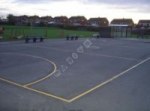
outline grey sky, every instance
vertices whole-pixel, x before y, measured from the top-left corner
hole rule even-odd
[[[36,15],[43,16],[47,15],[56,16],[65,15],[69,17],[71,16],[82,15],[88,18],[93,17],[106,17],[110,20],[114,18],[132,18],[136,21],[138,21],[140,19],[150,19],[150,0],[0,0],[0,16],[6,16],[6,15],[11,13],[17,15],[24,15],[22,14],[31,15]]]
[[[130,8],[131,9],[137,9],[135,10],[140,11],[144,13],[148,13],[150,9],[150,0],[14,0],[14,3],[27,4],[35,4],[33,5],[44,3],[50,3],[66,1],[76,1],[87,4],[106,4],[115,8],[119,8],[126,9]]]
[[[30,4],[35,3],[51,2],[66,1],[78,1],[88,3],[99,3],[112,4],[128,5],[127,4],[129,5],[136,4],[146,5],[150,5],[150,0],[14,0],[15,2],[22,3],[32,3]]]
[[[118,4],[142,4],[140,5],[145,4],[150,4],[150,0],[86,0],[86,1],[98,3],[102,3],[113,4],[111,3]]]

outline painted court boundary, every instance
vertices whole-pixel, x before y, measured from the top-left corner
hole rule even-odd
[[[21,53],[0,53],[1,54],[13,55],[17,55],[26,56],[34,58],[43,60],[53,65],[53,67],[54,67],[52,72],[51,72],[46,76],[39,79],[25,84],[24,86],[29,86],[40,82],[48,78],[54,74],[56,72],[57,68],[56,64],[48,59],[43,57],[33,55]]]
[[[8,83],[12,85],[14,85],[18,87],[26,89],[40,94],[44,95],[48,97],[51,97],[55,99],[60,100],[64,102],[70,103],[78,99],[79,99],[84,96],[92,92],[105,85],[106,85],[111,82],[124,75],[128,73],[126,72],[128,72],[136,68],[146,62],[150,60],[150,57],[146,58],[148,59],[145,59],[131,67],[124,71],[116,75],[102,83],[101,83],[90,89],[82,93],[77,96],[70,99],[66,99],[62,97],[57,96],[53,94],[45,92],[35,89],[32,88],[27,85],[22,85],[12,81],[8,80],[4,78],[1,78],[0,76],[0,80],[4,82]]]

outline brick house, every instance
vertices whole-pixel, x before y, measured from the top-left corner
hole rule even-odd
[[[103,18],[97,17],[99,18],[90,18],[88,21],[89,26],[96,27],[107,27],[109,23],[107,18]]]
[[[32,24],[39,24],[40,22],[40,17],[36,15],[32,16],[29,16],[29,22]]]
[[[32,23],[32,25],[43,23],[44,24],[48,24],[48,22],[52,21],[52,17],[50,16],[45,16],[41,17],[34,15],[36,16],[28,16],[24,15],[22,16],[15,16],[15,19],[16,25],[27,25]]]
[[[117,26],[122,26],[120,25],[125,26],[129,26],[133,27],[134,25],[134,23],[132,19],[126,19],[122,18],[124,19],[113,19],[110,24],[110,26],[114,26],[112,25],[116,26],[119,25]]]
[[[137,26],[141,28],[141,27],[150,28],[150,20],[139,20],[139,21]]]
[[[53,18],[53,22],[58,25],[67,25],[69,21],[67,17],[65,16],[58,16]]]
[[[87,26],[88,22],[86,18],[83,16],[73,16],[69,18],[69,24],[72,26]]]
[[[40,18],[40,22],[46,25],[54,20],[53,19],[51,16],[43,16],[41,17]]]
[[[17,16],[16,19],[16,24],[21,25],[27,25],[30,21],[29,17],[25,15],[21,15],[23,16]]]

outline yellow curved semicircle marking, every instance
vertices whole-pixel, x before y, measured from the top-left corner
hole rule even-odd
[[[145,59],[129,68],[118,74],[117,74],[109,79],[88,90],[70,99],[66,99],[62,97],[61,97],[48,93],[35,89],[31,88],[26,85],[22,85],[6,79],[0,77],[0,80],[6,82],[10,84],[15,85],[19,87],[24,88],[37,93],[47,96],[54,98],[58,100],[60,100],[64,102],[71,103],[80,98],[92,92],[93,91],[94,91],[99,88],[105,85],[106,85],[111,82],[126,74],[128,74],[126,73],[136,68],[142,64],[150,60],[150,57],[149,57]],[[35,81],[33,84],[37,83],[45,79],[43,79],[42,77],[42,79]],[[42,57],[35,56],[33,57],[40,58]],[[49,61],[48,59],[44,58],[47,62],[47,60]],[[44,77],[46,80],[47,75],[46,77]],[[9,54],[11,54],[10,52]],[[56,66],[55,68],[57,68]]]
[[[3,54],[13,54],[25,56],[36,58],[37,58],[41,59],[50,63],[54,66],[54,70],[46,76],[42,78],[31,82],[24,85],[22,85],[26,87],[37,83],[38,83],[48,78],[54,74],[56,72],[57,68],[56,64],[53,62],[45,58],[33,55],[20,53],[11,53],[7,52],[9,53],[0,53]]]

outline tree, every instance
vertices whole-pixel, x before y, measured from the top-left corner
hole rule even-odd
[[[8,24],[13,25],[14,25],[16,21],[16,17],[12,14],[10,14],[7,16],[8,22]]]

